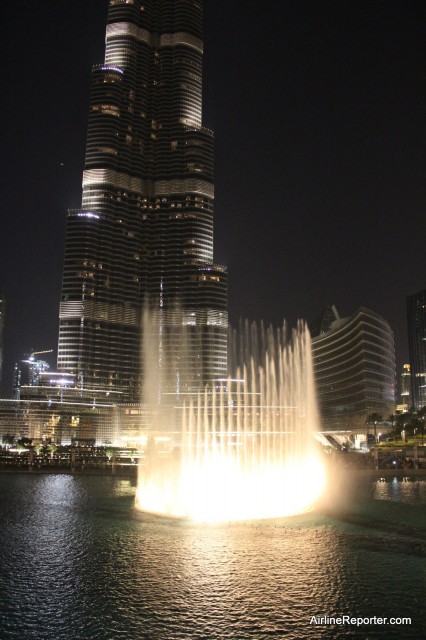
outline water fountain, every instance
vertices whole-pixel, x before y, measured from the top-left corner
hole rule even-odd
[[[309,332],[301,322],[289,341],[285,341],[285,331],[265,330],[260,326],[246,324],[233,343],[231,358],[236,364],[235,377],[216,381],[202,392],[191,394],[183,401],[182,396],[176,397],[172,412],[169,403],[158,403],[154,420],[155,428],[148,436],[145,461],[140,470],[137,494],[137,505],[141,510],[169,516],[185,517],[201,521],[225,521],[280,517],[308,511],[323,490],[324,473],[319,459],[315,437],[318,421],[315,397]],[[151,377],[151,389],[156,387]]]

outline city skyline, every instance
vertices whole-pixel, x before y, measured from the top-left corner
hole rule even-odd
[[[365,305],[385,317],[394,331],[399,367],[408,355],[405,313],[405,297],[423,288],[421,240],[425,232],[423,158],[425,91],[423,81],[424,42],[422,37],[420,8],[414,3],[391,2],[325,3],[320,8],[311,3],[283,2],[260,13],[241,3],[205,2],[205,125],[215,130],[216,202],[216,261],[229,265],[230,322],[237,323],[239,316],[279,323],[285,316],[293,325],[298,315],[312,321],[326,305],[336,303],[344,316]],[[4,142],[8,165],[4,174],[0,285],[7,302],[5,337],[5,383],[16,360],[29,350],[55,347],[65,225],[65,210],[79,206],[85,133],[87,125],[91,66],[102,60],[107,3],[99,0],[90,3],[76,2],[70,7],[51,7],[41,15],[32,5],[23,14],[10,4],[5,8],[9,57],[6,71],[15,90],[7,95],[8,128]],[[19,48],[15,47],[15,23],[26,36]]]

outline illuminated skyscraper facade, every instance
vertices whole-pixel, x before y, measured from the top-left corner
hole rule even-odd
[[[411,379],[411,369],[410,364],[404,364],[402,371],[400,375],[400,404],[401,410],[408,410],[412,405],[411,396],[412,398]],[[399,408],[397,406],[397,411]]]
[[[138,400],[143,375],[149,376],[149,370],[141,368],[143,309],[148,304],[155,319],[158,344],[171,352],[176,379],[184,379],[187,387],[195,388],[227,372],[227,269],[213,263],[213,133],[202,126],[202,0],[110,0],[106,36],[105,62],[93,70],[81,209],[68,212],[58,352],[58,368],[75,374],[79,386],[90,389],[122,391],[123,400]]]
[[[412,403],[415,408],[419,409],[426,405],[426,289],[408,297],[407,302],[407,316],[409,347],[409,353],[411,369],[411,373]]]
[[[49,371],[50,367],[49,363],[39,357],[40,354],[53,353],[50,349],[49,351],[35,352],[25,357],[16,363],[14,368],[13,385],[13,397],[20,400],[21,394],[21,388],[30,386],[33,387],[39,387],[43,374]]]

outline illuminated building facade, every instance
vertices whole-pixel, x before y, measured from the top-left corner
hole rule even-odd
[[[411,395],[411,369],[410,364],[404,364],[400,377],[400,406],[397,407],[397,410],[403,411],[407,411],[412,406]]]
[[[426,289],[407,298],[407,316],[409,347],[409,353],[411,370],[412,405],[418,410],[426,405]]]
[[[51,354],[52,350],[49,351],[35,352],[19,361],[15,365],[13,379],[13,396],[17,399],[19,399],[21,394],[21,388],[25,386],[34,387],[40,385],[42,374],[50,370],[50,366],[48,362],[38,356],[42,354]]]
[[[225,375],[227,366],[227,269],[213,263],[213,133],[202,126],[202,24],[203,4],[201,0],[110,0],[106,36],[105,62],[93,69],[81,209],[68,212],[58,351],[58,370],[75,374],[78,387],[103,392],[120,390],[125,400],[138,401],[143,377],[141,358],[143,308],[148,304],[154,318],[159,360],[163,349],[172,353],[171,367],[176,385],[195,388],[212,379]]]
[[[395,360],[393,332],[386,321],[376,313],[365,308],[361,308],[350,317],[341,318],[334,306],[326,309],[327,321],[318,335],[313,335],[312,342],[314,372],[323,431],[348,431],[365,433],[369,417],[373,414],[379,414],[385,421],[395,411]],[[334,313],[334,321],[330,321],[330,312]]]
[[[34,442],[53,442],[57,444],[67,445],[76,443],[85,444],[95,444],[96,442],[100,445],[113,442],[118,447],[122,442],[114,437],[118,430],[118,408],[114,406],[101,404],[97,405],[79,400],[63,402],[56,398],[45,398],[33,399],[20,399],[0,400],[0,442],[5,442],[5,437],[22,438],[28,438]]]

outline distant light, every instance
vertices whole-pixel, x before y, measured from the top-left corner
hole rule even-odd
[[[49,380],[50,385],[66,385],[73,384],[73,380],[63,378],[61,379],[53,379],[55,378]]]
[[[90,218],[99,219],[100,216],[97,214],[90,212],[81,212],[77,213],[78,218],[79,217],[83,217]]]
[[[122,69],[118,67],[114,66],[101,66],[101,70],[108,71],[114,71],[118,72],[122,74],[124,73]]]

